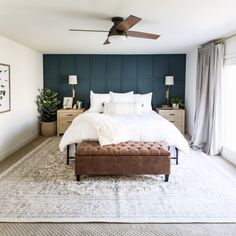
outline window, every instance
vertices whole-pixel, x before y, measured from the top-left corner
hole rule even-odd
[[[224,100],[223,104],[224,108],[224,123],[223,127],[224,131],[224,140],[223,155],[229,153],[233,154],[233,159],[235,158],[234,162],[235,160],[236,162],[236,118],[235,120],[236,114],[236,64],[231,64],[227,65],[226,63],[224,70],[224,80],[223,78],[224,84],[223,82],[224,89],[223,87],[224,93]]]

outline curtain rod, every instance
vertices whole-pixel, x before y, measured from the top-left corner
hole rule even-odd
[[[231,35],[226,37],[219,40],[216,40],[215,43],[218,44],[223,42],[228,39],[232,38],[236,36],[236,33],[235,33]]]

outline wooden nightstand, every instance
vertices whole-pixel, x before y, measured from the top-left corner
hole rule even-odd
[[[85,109],[83,108],[81,109],[59,109],[57,112],[57,135],[64,134],[64,133],[70,125],[75,117],[80,114],[84,112]]]
[[[183,109],[168,109],[156,108],[156,110],[158,113],[158,114],[162,116],[171,122],[179,129],[182,134],[185,134],[185,110]]]

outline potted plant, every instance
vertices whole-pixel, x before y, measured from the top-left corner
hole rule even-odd
[[[58,93],[55,92],[49,89],[45,88],[46,89],[39,89],[39,93],[40,93],[37,98],[38,112],[39,110],[40,116],[41,130],[41,134],[44,136],[52,136],[56,134],[56,128],[57,112],[60,102],[58,98]]]
[[[177,97],[173,97],[171,100],[172,107],[175,109],[179,109],[180,104],[182,107],[183,105],[183,99]]]

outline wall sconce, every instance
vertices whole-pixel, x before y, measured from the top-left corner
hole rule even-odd
[[[77,75],[69,75],[69,84],[72,85],[72,96],[74,100],[75,98],[75,85],[77,85]]]
[[[169,105],[170,91],[170,86],[173,85],[174,85],[174,76],[165,76],[165,85],[168,86],[166,92],[166,97],[167,105]]]

